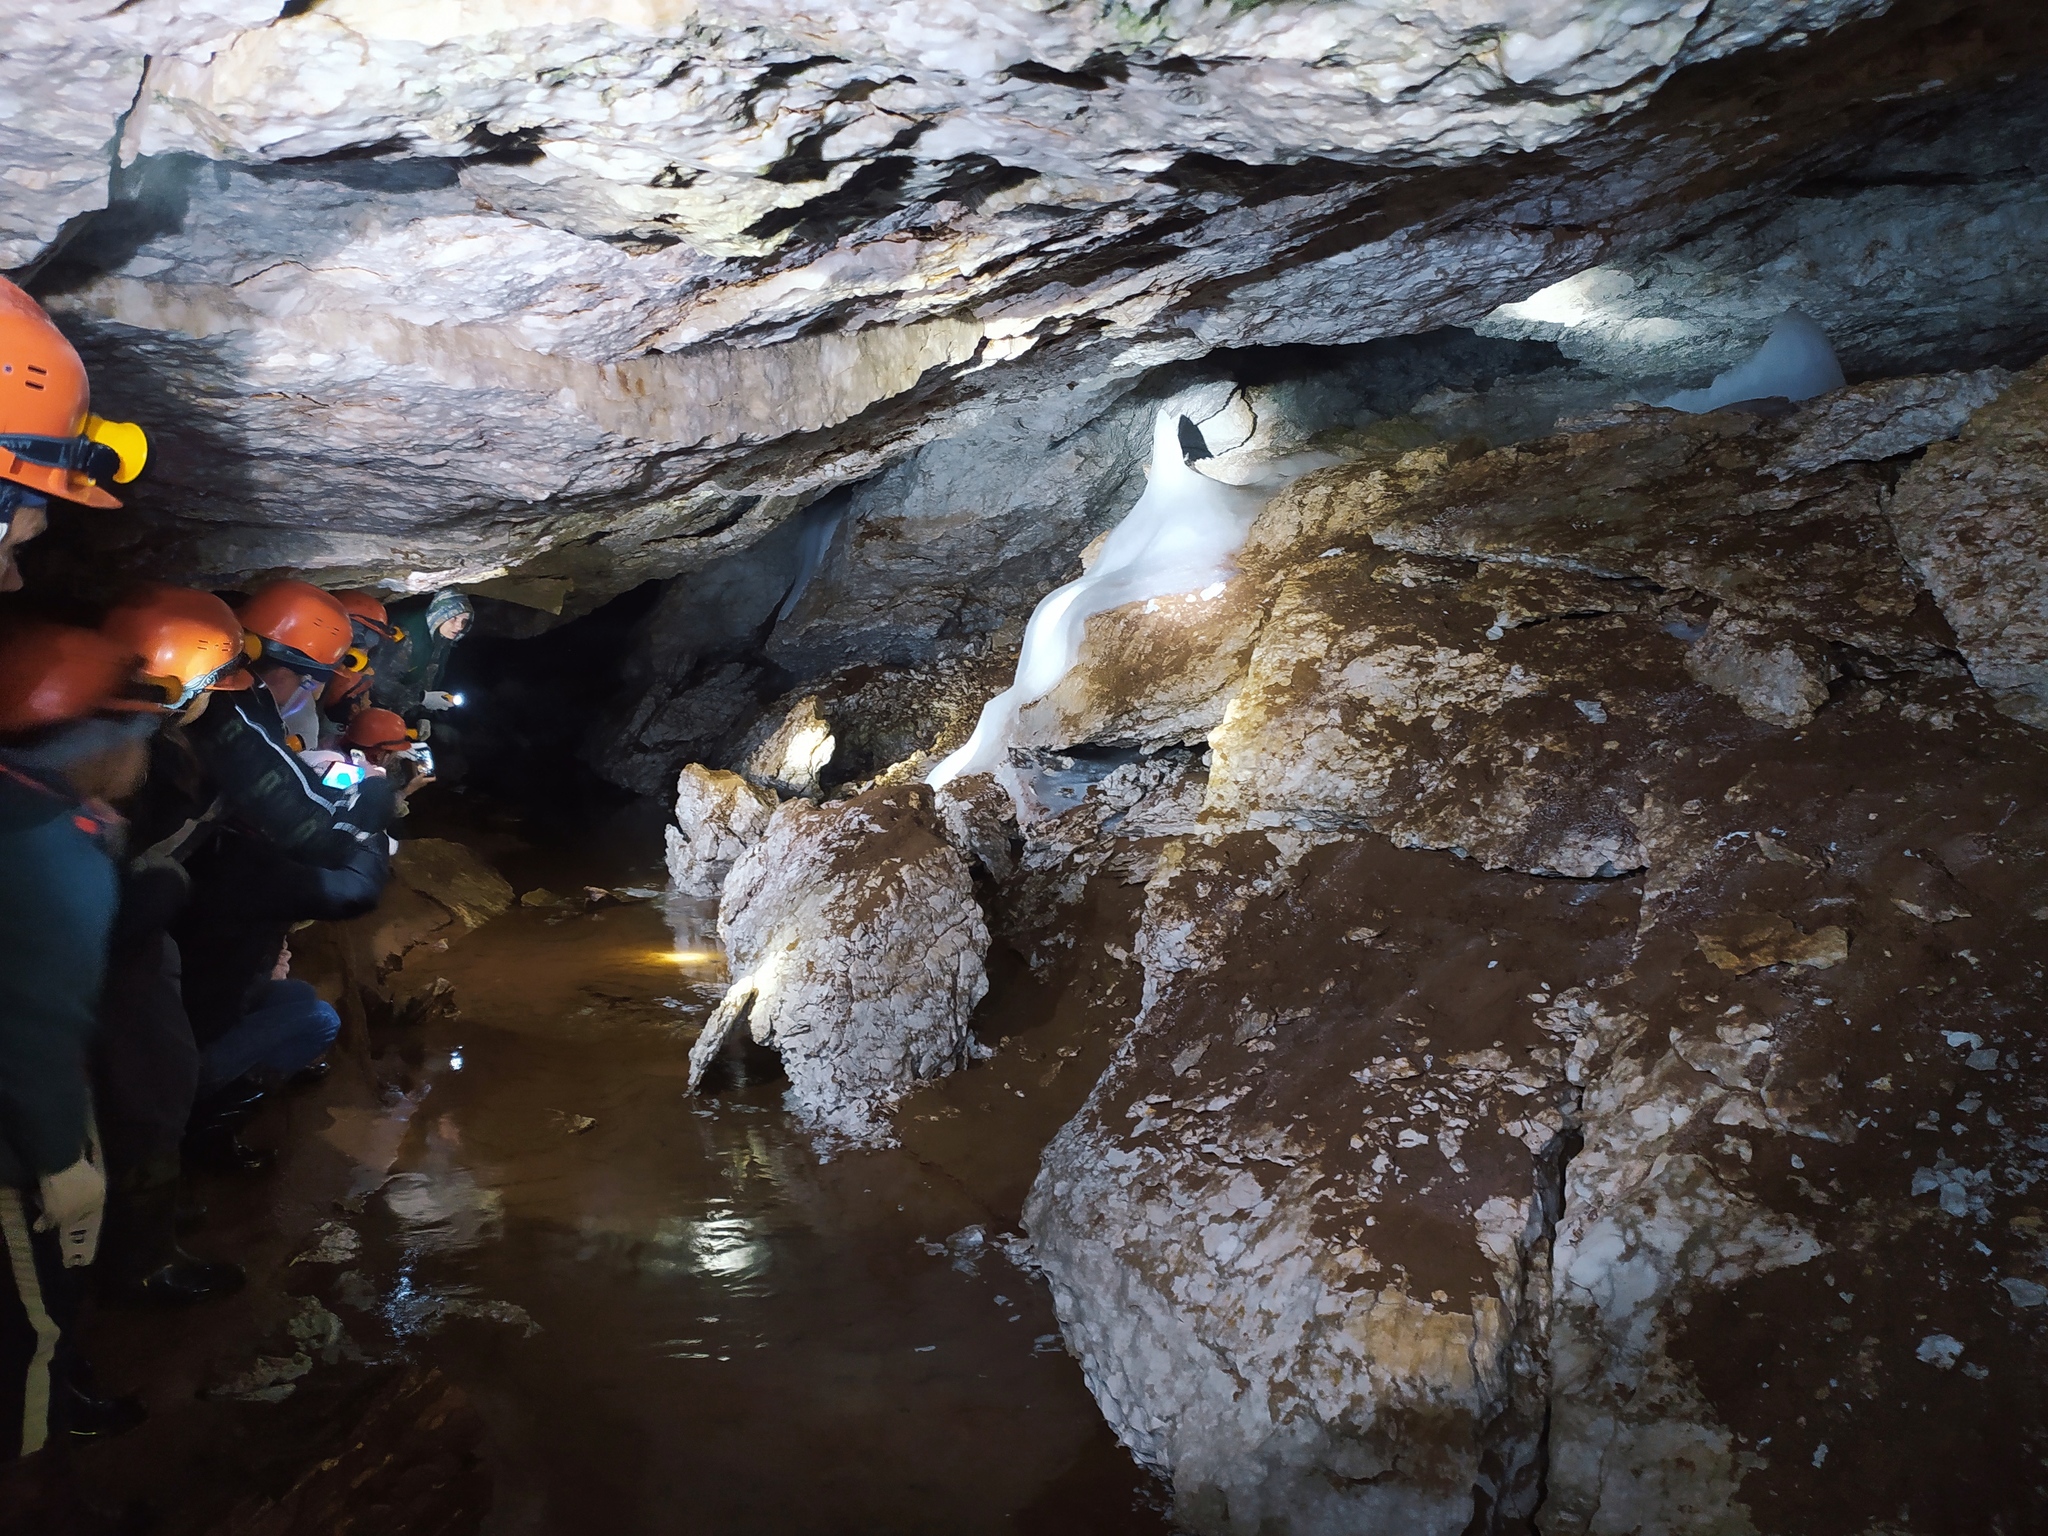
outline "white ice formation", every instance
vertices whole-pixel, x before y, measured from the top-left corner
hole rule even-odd
[[[1674,393],[1657,404],[1692,413],[1702,413],[1744,401],[1779,397],[1800,402],[1843,387],[1846,379],[1825,333],[1811,318],[1794,309],[1781,316],[1764,344],[1740,364],[1716,376],[1707,387]]]
[[[937,788],[964,774],[994,771],[1005,762],[1020,709],[1050,692],[1075,664],[1089,618],[1127,604],[1211,588],[1230,579],[1233,561],[1266,494],[1212,480],[1189,464],[1179,436],[1180,413],[1168,408],[1156,416],[1148,486],[1140,498],[1104,542],[1096,561],[1081,577],[1054,590],[1037,605],[1027,625],[1013,685],[989,701],[971,738],[934,768],[927,781]]]

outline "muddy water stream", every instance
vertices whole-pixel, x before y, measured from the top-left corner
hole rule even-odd
[[[1086,1089],[1078,1070],[1052,1095],[998,1058],[917,1101],[915,1149],[821,1157],[786,1117],[772,1067],[736,1062],[710,1099],[686,1094],[687,1047],[721,989],[716,945],[651,902],[516,908],[405,971],[452,982],[458,1012],[430,1020],[416,1039],[417,1084],[372,1138],[399,1136],[392,1177],[364,1208],[365,1274],[392,1329],[466,1391],[484,1418],[495,1497],[487,1532],[899,1533],[1165,1531],[1160,1492],[1113,1442],[1059,1338],[1046,1292],[996,1253],[950,1235],[1012,1227],[1040,1145]],[[506,838],[482,843],[520,890],[659,884],[658,840],[639,834],[537,853]],[[1086,1028],[1051,1007],[989,1025],[1040,1038],[1025,1060],[1073,1058]]]

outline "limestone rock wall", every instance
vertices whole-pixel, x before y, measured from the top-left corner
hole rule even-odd
[[[921,786],[901,786],[823,806],[797,799],[777,808],[760,838],[737,858],[726,878],[719,910],[719,933],[735,980],[691,1052],[691,1084],[699,1085],[731,1031],[744,1026],[757,1043],[778,1051],[789,1077],[791,1108],[825,1137],[865,1145],[889,1140],[888,1114],[896,1099],[916,1082],[954,1070],[967,1055],[967,1019],[985,992],[988,934],[962,858],[934,832],[931,792]]]
[[[1941,126],[2041,60],[2037,28],[1964,0],[1655,1],[1617,11],[1567,2],[1390,8],[1375,0],[1123,10],[1070,4],[841,6],[830,20],[768,0],[674,7],[596,0],[527,9],[341,0],[285,9],[143,0],[103,14],[74,0],[37,0],[11,21],[0,261],[33,282],[81,339],[108,408],[152,425],[159,449],[133,513],[79,527],[95,556],[223,582],[281,568],[418,589],[506,577],[563,584],[573,614],[647,577],[699,572],[760,540],[818,498],[980,425],[1114,392],[1156,367],[1225,346],[1350,343],[1469,322],[1602,261],[1632,272],[1665,255],[1705,293],[1744,275],[1740,305],[1688,307],[1688,369],[1739,355],[1761,313],[1845,251],[1884,249],[1887,230],[1946,228],[1955,180],[2003,188],[2012,216],[1972,225],[1973,259],[2018,274],[2039,242],[2028,156],[1955,146],[2033,141]],[[2044,332],[2024,283],[1967,285],[1940,271],[1902,300],[1898,278],[1929,245],[1917,236],[1853,284],[1827,318],[1931,364],[1998,360]],[[1059,541],[1026,530],[979,536],[976,566],[1028,586]],[[868,642],[875,600],[789,642],[811,655]],[[1644,278],[1668,318],[1681,283]],[[1825,218],[1785,224],[1792,195]]]
[[[2048,1109],[2039,1088],[2042,923],[2048,920],[2047,740],[2012,719],[2011,689],[1969,650],[1972,614],[2027,612],[2030,567],[1955,559],[1971,588],[1919,584],[1931,527],[2015,517],[2003,542],[2025,550],[2038,517],[1999,497],[2033,471],[2033,381],[1961,375],[1852,387],[1791,413],[1626,411],[1614,423],[1470,456],[1431,448],[1319,472],[1267,506],[1244,557],[1262,619],[1211,745],[1199,823],[1125,829],[1096,797],[1027,834],[1018,900],[1049,912],[1095,870],[1145,879],[1142,1011],[1085,1108],[1050,1145],[1025,1217],[1072,1347],[1119,1438],[1173,1482],[1176,1516],[1193,1531],[1720,1532],[2024,1527],[2048,1502],[2032,1421],[2044,1273],[2033,1213]],[[2024,655],[2024,619],[2000,631]]]

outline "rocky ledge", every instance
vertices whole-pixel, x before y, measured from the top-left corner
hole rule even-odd
[[[1636,406],[1496,450],[1468,440],[1368,453],[1300,480],[1261,512],[1226,593],[1136,603],[1092,619],[1077,662],[1002,771],[946,785],[931,823],[975,866],[992,928],[1029,955],[1101,949],[1102,890],[1143,888],[1135,940],[1110,957],[1142,971],[1142,1000],[1085,1108],[1053,1138],[1024,1214],[1032,1251],[1103,1411],[1131,1452],[1172,1480],[1177,1520],[1195,1532],[1861,1533],[2029,1530],[2048,1506],[2040,1396],[2048,1256],[2039,1192],[2048,1164],[2040,957],[2048,940],[2048,742],[2039,735],[2040,502],[2040,370],[1906,377],[1700,416]]]

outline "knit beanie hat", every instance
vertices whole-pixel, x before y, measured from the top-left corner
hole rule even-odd
[[[457,616],[467,616],[473,618],[473,606],[468,596],[453,589],[444,589],[435,593],[426,611],[426,626],[429,631],[437,630],[442,623]]]

